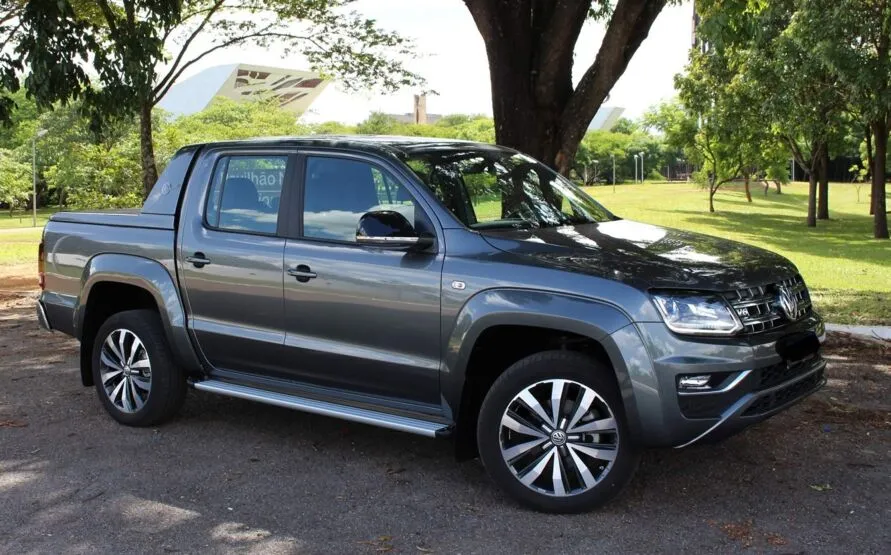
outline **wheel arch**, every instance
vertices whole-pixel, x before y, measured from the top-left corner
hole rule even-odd
[[[80,292],[75,304],[74,317],[74,335],[81,341],[80,366],[83,385],[92,385],[91,361],[92,345],[97,330],[109,316],[121,311],[143,308],[157,311],[162,321],[165,336],[179,365],[189,373],[199,372],[201,367],[188,335],[186,315],[174,279],[160,262],[135,255],[115,254],[99,254],[90,259],[82,274]]]
[[[460,460],[476,456],[476,420],[482,400],[495,378],[514,362],[541,350],[560,349],[580,351],[610,367],[622,396],[626,416],[633,433],[637,428],[637,414],[631,379],[620,349],[610,334],[631,324],[631,319],[619,308],[607,302],[565,294],[523,289],[492,289],[478,293],[463,306],[447,339],[443,364],[442,387],[444,401],[452,412],[455,423],[456,454]],[[502,346],[508,346],[509,351],[490,357]]]

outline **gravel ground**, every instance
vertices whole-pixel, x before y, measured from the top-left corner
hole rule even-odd
[[[157,429],[133,429],[118,425],[103,412],[93,389],[80,387],[74,340],[37,330],[32,297],[0,288],[0,553],[326,552],[347,553],[724,552],[730,551],[884,553],[891,551],[891,400],[891,351],[884,346],[833,334],[825,350],[830,359],[828,387],[797,407],[720,444],[647,452],[632,486],[615,502],[598,512],[573,516],[542,515],[519,508],[492,486],[478,462],[455,463],[452,444],[192,391],[180,418]]]

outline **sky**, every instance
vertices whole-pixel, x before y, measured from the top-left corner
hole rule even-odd
[[[376,19],[381,27],[398,32],[414,41],[418,58],[408,62],[409,68],[424,76],[428,88],[438,92],[427,100],[427,113],[492,114],[488,66],[483,42],[468,11],[461,0],[359,0],[353,6],[362,15]],[[604,104],[625,108],[625,117],[637,118],[650,106],[674,95],[673,77],[683,69],[691,42],[693,2],[686,2],[682,5],[668,7],[659,15],[650,32]],[[335,120],[353,124],[366,118],[370,112],[407,113],[412,111],[412,96],[418,91],[406,90],[386,95],[364,92],[344,92],[335,82],[327,88],[301,119],[308,122]],[[214,53],[193,66],[183,75],[183,79],[209,67],[223,64],[242,63],[308,70],[307,62],[298,55],[281,56],[278,52],[245,44],[236,49]],[[574,79],[578,80],[593,61],[604,33],[604,24],[587,23],[576,46]]]

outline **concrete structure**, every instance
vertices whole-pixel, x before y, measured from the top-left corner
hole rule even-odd
[[[435,123],[442,118],[442,114],[427,114],[426,94],[419,95],[414,95],[413,112],[401,114],[387,114],[385,115],[401,123],[427,124],[431,124]]]
[[[430,124],[435,123],[443,117],[441,114],[431,114],[427,113],[426,95],[423,94],[414,96],[414,108],[412,113],[396,114],[385,114],[389,117],[401,123]],[[625,108],[618,107],[602,106],[597,112],[589,126],[589,130],[608,130],[612,128],[620,118]]]
[[[220,96],[239,101],[248,101],[275,98],[281,107],[297,114],[304,113],[329,83],[318,74],[311,72],[290,69],[242,64],[230,64],[205,69],[197,74],[174,85],[159,103],[159,107],[176,116],[193,114],[206,108],[214,98]]]
[[[610,130],[618,121],[622,115],[625,109],[621,107],[601,106],[598,110],[587,129],[592,131],[597,130]]]

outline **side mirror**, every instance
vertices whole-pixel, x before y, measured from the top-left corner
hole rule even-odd
[[[356,241],[361,244],[371,245],[380,247],[396,249],[422,249],[433,245],[433,238],[420,236],[406,218],[400,212],[389,210],[366,212],[359,220],[356,233]]]

